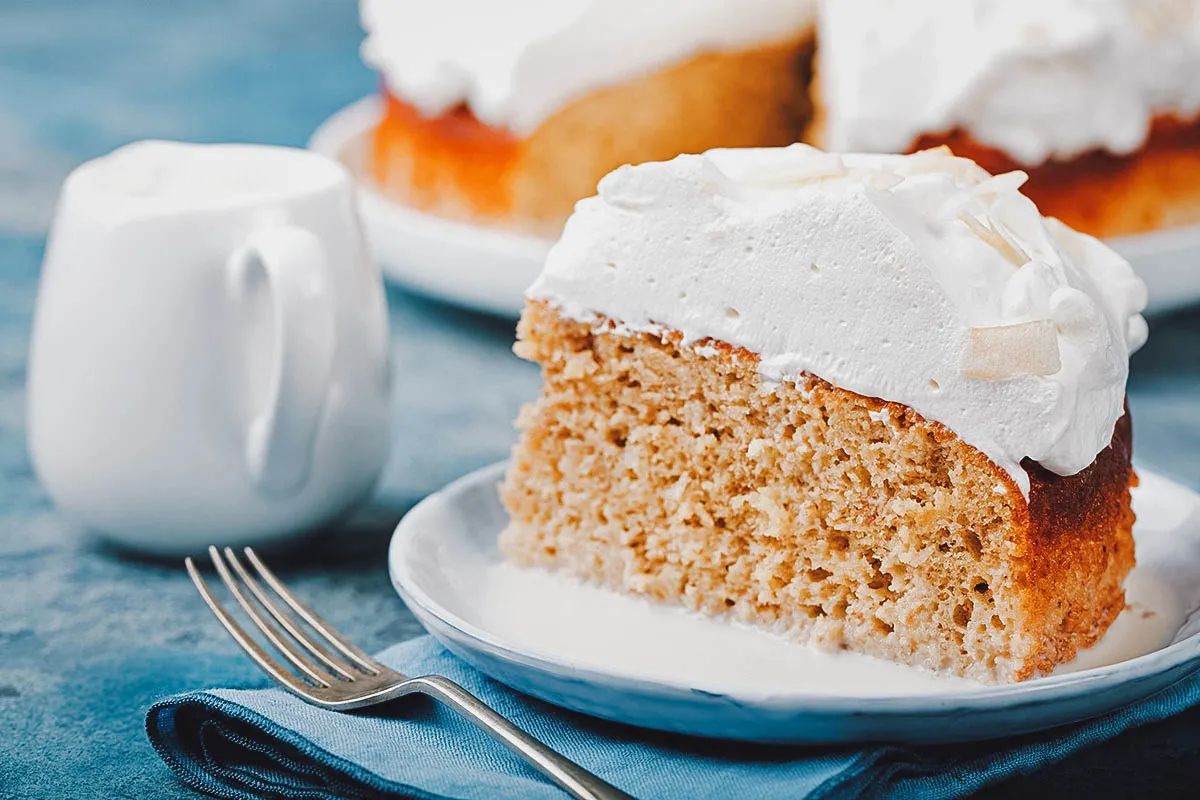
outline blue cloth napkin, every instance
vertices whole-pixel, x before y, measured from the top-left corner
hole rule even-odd
[[[1166,717],[1200,701],[1200,676],[1193,676],[1136,705],[1075,727],[995,742],[921,748],[874,746],[862,748],[778,747],[703,740],[636,729],[567,712],[505,688],[454,657],[427,635],[379,653],[380,661],[406,674],[442,674],[461,683],[514,723],[637,798],[813,798],[854,797],[947,798],[964,796],[988,784],[1038,769],[1131,728]],[[419,697],[348,716],[311,707],[281,690],[217,689],[180,694],[157,703],[148,711],[147,728],[152,743],[169,767],[189,786],[224,798],[360,798],[388,796],[466,800],[504,798],[561,799],[564,795],[524,763],[448,709]]]

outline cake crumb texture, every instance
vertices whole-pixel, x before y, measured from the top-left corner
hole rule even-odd
[[[1062,478],[1027,462],[1032,485],[1028,502],[1008,474],[947,430],[903,406],[857,395],[815,378],[769,385],[758,376],[756,355],[717,341],[684,346],[678,333],[625,335],[604,319],[592,325],[560,317],[546,302],[530,302],[519,326],[518,354],[543,365],[544,392],[519,418],[522,434],[500,493],[512,520],[500,537],[501,550],[517,564],[558,570],[613,589],[763,626],[827,649],[847,649],[991,682],[1023,680],[1048,671],[1099,639],[1124,606],[1123,580],[1134,564],[1130,499],[1130,427],[1127,413],[1094,464],[1077,475]]]

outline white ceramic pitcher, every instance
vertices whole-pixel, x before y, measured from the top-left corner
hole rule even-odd
[[[251,145],[200,145],[152,141],[133,144],[77,168],[64,184],[47,249],[35,317],[28,378],[28,426],[31,455],[43,484],[62,510],[129,547],[165,554],[185,553],[213,543],[260,543],[327,523],[368,495],[388,452],[389,343],[384,291],[360,230],[351,178],[339,164],[305,150]]]

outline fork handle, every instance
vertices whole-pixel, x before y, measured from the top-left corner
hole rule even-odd
[[[636,800],[632,796],[606,782],[529,735],[496,712],[460,685],[441,676],[423,676],[410,680],[424,693],[450,707],[504,745],[577,800]]]

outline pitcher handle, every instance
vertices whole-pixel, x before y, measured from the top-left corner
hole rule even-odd
[[[248,473],[262,494],[289,497],[305,485],[311,468],[312,451],[330,385],[336,340],[334,308],[328,278],[329,263],[323,243],[312,232],[297,226],[287,225],[254,230],[228,260],[229,281],[236,294],[244,294],[253,270],[261,270],[266,280],[273,310],[273,349],[265,407],[255,413],[245,433],[244,453]]]

